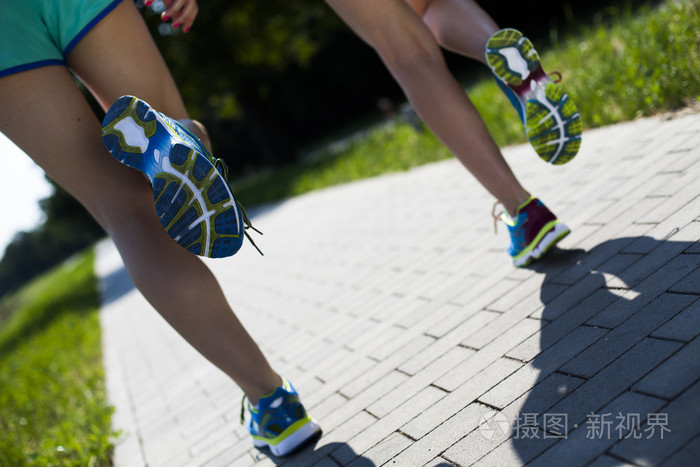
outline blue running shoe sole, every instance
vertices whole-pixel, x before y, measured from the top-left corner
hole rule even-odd
[[[173,128],[177,123],[154,110],[145,102],[133,96],[123,96],[116,101],[108,111],[103,122],[103,142],[114,158],[126,165],[144,173],[152,184],[156,211],[165,230],[183,247],[197,255],[215,258],[231,256],[240,249],[244,236],[244,222],[236,201],[225,178],[204,153],[201,144],[191,138],[183,138],[184,133],[192,136],[186,130]]]
[[[570,161],[577,154],[581,144],[582,124],[576,105],[562,89],[548,77],[542,68],[539,57],[532,43],[518,31],[513,29],[503,29],[494,34],[489,40],[486,47],[486,58],[493,73],[505,86],[501,86],[518,112],[525,125],[528,139],[539,156],[548,163],[560,165]]]

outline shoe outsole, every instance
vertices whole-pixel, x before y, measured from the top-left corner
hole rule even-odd
[[[260,438],[253,438],[253,443],[256,448],[269,448],[272,453],[278,457],[285,457],[295,453],[313,441],[321,436],[322,432],[320,427],[315,420],[311,419],[306,423],[297,427],[290,426],[288,430],[293,429],[293,433],[286,435],[284,432],[280,437],[284,439],[277,443],[269,442]]]
[[[156,211],[160,217],[161,223],[170,236],[183,247],[195,254],[214,258],[231,256],[240,249],[244,235],[243,221],[236,202],[226,180],[212,163],[196,146],[181,138],[159,113],[155,111],[145,102],[133,96],[123,96],[114,103],[105,116],[103,123],[103,142],[113,157],[120,162],[145,174],[152,184]]]
[[[558,243],[570,233],[570,229],[564,223],[557,221],[553,221],[553,224],[541,230],[543,230],[533,242],[532,248],[527,248],[517,256],[513,258],[513,264],[517,267],[525,267],[535,261],[540,259]]]
[[[525,125],[528,138],[536,152],[546,162],[556,165],[564,164],[573,159],[578,152],[581,144],[582,122],[576,106],[566,93],[543,71],[539,57],[532,43],[518,31],[513,29],[504,29],[493,35],[489,40],[486,47],[487,62],[495,75],[512,90],[520,102],[522,109],[519,113],[525,117]]]

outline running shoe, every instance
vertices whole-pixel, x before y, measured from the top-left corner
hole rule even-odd
[[[577,153],[581,145],[582,123],[576,105],[561,88],[543,69],[538,55],[532,43],[518,31],[514,29],[502,29],[491,36],[486,45],[486,59],[501,88],[506,94],[518,113],[525,126],[528,139],[539,156],[551,164],[560,165],[570,161]]]
[[[561,240],[569,234],[570,230],[564,223],[560,222],[552,212],[537,198],[531,197],[516,209],[516,216],[512,217],[505,211],[495,215],[496,204],[492,213],[495,222],[501,219],[507,226],[509,231],[511,243],[507,251],[516,267],[523,267],[528,265],[533,261],[539,259]]]
[[[242,207],[234,198],[227,180],[227,167],[223,161],[212,156],[199,139],[178,122],[153,109],[145,101],[133,96],[121,96],[109,109],[103,121],[103,142],[111,154],[119,161],[144,173],[152,184],[156,209],[162,225],[171,237],[183,247],[197,255],[215,258],[231,256],[240,249],[250,223]]]
[[[310,417],[301,403],[297,392],[286,378],[282,377],[283,386],[276,388],[274,392],[260,399],[257,405],[253,406],[244,397],[242,401],[241,414],[241,424],[245,423],[245,406],[249,415],[247,423],[247,428],[252,437],[254,446],[259,448],[268,447],[275,456],[282,457],[291,454],[309,442],[320,436],[321,430],[318,424]]]

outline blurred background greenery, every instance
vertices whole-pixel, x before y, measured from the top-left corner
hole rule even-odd
[[[231,169],[235,195],[247,206],[278,200],[292,195],[393,170],[400,170],[450,156],[431,133],[398,117],[387,124],[387,116],[378,108],[380,100],[398,109],[405,101],[400,89],[371,48],[358,39],[321,0],[201,0],[199,16],[187,35],[161,21],[156,8],[142,12],[177,82],[190,113],[209,128],[216,156],[225,159]],[[697,101],[700,91],[700,15],[697,0],[674,0],[647,2],[632,0],[592,0],[585,2],[542,0],[536,9],[512,6],[512,2],[493,0],[482,5],[500,25],[521,29],[534,41],[548,70],[560,70],[567,90],[577,104],[587,128],[680,108]],[[35,230],[18,234],[0,261],[0,297],[47,268],[54,265],[103,236],[102,231],[66,192],[57,187],[54,195],[42,202],[46,221]],[[503,98],[484,65],[446,52],[447,62],[485,119],[499,145],[524,142],[524,131],[507,99]],[[103,112],[91,101],[100,119]]]

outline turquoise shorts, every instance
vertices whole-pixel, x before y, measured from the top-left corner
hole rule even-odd
[[[80,40],[102,19],[123,0],[0,0],[0,77],[26,70],[51,65],[65,65],[65,58]]]

